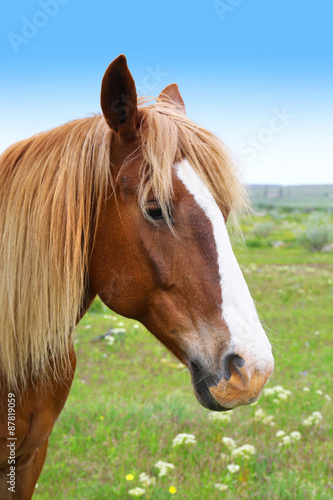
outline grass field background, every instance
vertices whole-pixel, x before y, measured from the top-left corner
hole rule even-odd
[[[270,185],[255,185],[251,186],[251,195],[253,200],[259,205],[287,207],[300,207],[317,208],[321,207],[328,208],[333,208],[333,184],[329,185],[302,185],[292,186]]]
[[[48,457],[36,490],[36,497],[44,500],[71,499],[89,500],[134,498],[127,492],[139,487],[146,491],[141,498],[160,499],[176,498],[189,499],[241,498],[246,499],[333,499],[333,476],[332,346],[333,252],[310,252],[299,245],[298,234],[315,214],[299,209],[263,209],[243,230],[247,245],[234,244],[235,252],[273,346],[276,364],[274,373],[266,387],[275,391],[266,391],[257,404],[236,409],[224,414],[224,420],[215,420],[194,398],[188,371],[174,359],[159,342],[139,324],[115,315],[97,299],[78,327],[76,335],[77,370],[70,396],[50,438]],[[196,443],[172,447],[172,440],[181,432],[195,435]],[[232,445],[237,448],[246,444],[254,446],[255,452],[249,459],[233,454]],[[161,478],[155,464],[161,460],[175,466]],[[148,487],[139,481],[139,474],[144,472],[156,482]],[[107,332],[111,328],[117,329],[113,340],[94,338]],[[332,213],[325,209],[317,215],[332,223]],[[233,438],[235,444],[225,445],[225,437]],[[278,431],[286,434],[277,438]]]

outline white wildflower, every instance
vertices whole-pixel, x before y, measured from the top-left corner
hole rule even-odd
[[[131,496],[136,497],[140,497],[145,494],[145,490],[139,487],[136,487],[136,488],[129,490],[128,493]]]
[[[207,415],[210,420],[222,422],[230,422],[231,418],[231,416],[230,412],[211,412]]]
[[[138,329],[139,328],[139,324],[135,323],[133,326],[134,329]]]
[[[138,480],[144,485],[142,486],[148,487],[151,485],[155,485],[156,483],[156,479],[155,477],[151,477],[147,474],[143,472],[143,473],[140,474]]]
[[[123,328],[112,328],[112,332],[114,335],[118,335],[120,333],[124,333],[127,331]]]
[[[285,435],[284,437],[283,435],[281,442],[277,445],[280,446],[287,445],[291,443],[291,437],[289,435]]]
[[[272,424],[273,422],[274,417],[271,415],[266,416],[262,421],[265,424]]]
[[[254,416],[254,420],[256,421],[260,421],[264,419],[265,417],[265,412],[260,408],[256,410]]]
[[[247,444],[244,445],[239,447],[233,450],[231,456],[233,458],[241,457],[247,460],[256,453],[254,452],[256,451],[254,446]]]
[[[191,434],[181,433],[174,438],[172,442],[172,446],[175,447],[184,444],[196,444],[196,439],[195,435]]]
[[[330,402],[332,399],[330,395],[326,394],[324,397],[326,400]]]
[[[220,491],[224,491],[228,489],[228,485],[221,483],[216,483],[215,486],[216,489]]]
[[[294,431],[290,433],[290,438],[295,441],[297,441],[301,439],[301,433],[297,431]]]
[[[158,461],[155,465],[155,467],[159,469],[159,476],[166,476],[169,471],[169,470],[174,469],[174,465],[173,464],[161,461]]]
[[[303,420],[303,425],[306,426],[314,426],[318,424],[323,418],[320,412],[316,411],[310,415],[310,416]]]
[[[108,345],[112,346],[115,342],[115,340],[114,336],[110,335],[106,335],[108,336],[105,336],[105,340],[106,340]]]
[[[124,323],[122,322],[118,322],[118,326],[121,327],[125,326],[124,325]]]
[[[310,388],[306,386],[303,388],[303,392],[309,392],[310,390]]]
[[[272,388],[270,388],[264,389],[263,394],[267,396],[271,395],[275,395],[277,397],[275,398],[286,399],[292,394],[290,390],[285,389],[281,386],[279,385]],[[276,402],[275,399],[274,402]]]
[[[323,395],[323,391],[319,390],[316,390],[316,393],[319,395]]]
[[[226,445],[225,446],[229,449],[232,450],[236,448],[236,444],[234,440],[232,438],[228,437],[223,437],[222,439],[222,443]]]
[[[283,430],[280,430],[276,432],[276,436],[277,438],[282,437],[286,434],[285,433]]]
[[[239,471],[240,470],[240,466],[235,464],[229,464],[231,465],[227,465],[227,468],[230,473],[235,473]]]

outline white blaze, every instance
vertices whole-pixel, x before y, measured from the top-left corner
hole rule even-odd
[[[223,318],[229,329],[231,337],[231,349],[240,356],[246,352],[255,363],[259,370],[261,362],[265,365],[273,362],[270,344],[260,323],[252,297],[233,252],[224,218],[217,204],[207,186],[200,178],[188,162],[185,160],[175,166],[177,175],[211,222],[216,245],[221,288]]]

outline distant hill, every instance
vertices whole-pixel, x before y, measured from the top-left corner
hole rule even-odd
[[[329,185],[305,185],[293,186],[271,185],[250,185],[250,194],[253,204],[260,206],[278,206],[308,208],[333,207],[333,184]]]

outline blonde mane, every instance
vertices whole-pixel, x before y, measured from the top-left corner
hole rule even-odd
[[[102,115],[76,120],[13,145],[0,156],[0,337],[0,378],[12,391],[29,380],[47,379],[51,362],[57,361],[59,372],[51,374],[59,377],[68,360],[69,338],[73,333],[84,295],[89,255],[99,214],[112,180],[112,167],[110,162],[111,132]],[[190,121],[187,117],[166,103],[157,102],[139,109],[143,118],[141,129],[141,152],[143,156],[139,202],[144,213],[148,193],[151,188],[160,202],[166,218],[172,198],[172,164],[184,155],[208,185],[221,209],[226,212],[246,206],[247,198],[225,146],[214,135]]]
[[[237,215],[248,210],[250,205],[247,193],[240,181],[235,164],[225,144],[212,133],[193,122],[179,109],[164,101],[157,100],[156,103],[140,109],[143,118],[141,128],[141,150],[144,160],[141,171],[141,187],[139,197],[141,209],[144,213],[148,193],[151,189],[159,201],[165,218],[168,219],[169,209],[172,202],[172,170],[170,166],[185,157],[203,180],[208,186],[221,210],[225,214],[229,214],[237,226]]]

